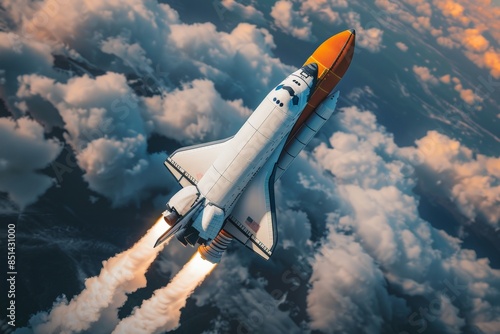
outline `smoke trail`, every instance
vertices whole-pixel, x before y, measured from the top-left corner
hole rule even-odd
[[[142,333],[161,333],[175,328],[179,325],[180,313],[181,308],[185,306],[187,299],[195,289],[213,269],[215,265],[201,258],[200,254],[197,252],[191,259],[172,280],[168,285],[155,291],[153,295],[150,299],[143,302],[140,308],[135,310],[132,315],[120,322],[113,332],[113,334],[124,334],[129,333],[133,334]]]
[[[118,323],[117,310],[128,299],[126,294],[132,292],[146,285],[145,273],[163,247],[153,248],[155,241],[165,230],[166,225],[161,217],[150,230],[131,248],[103,262],[103,267],[99,275],[85,280],[85,288],[79,295],[72,299],[69,303],[65,300],[54,306],[48,315],[45,311],[36,315],[29,321],[35,333],[70,333],[79,332],[89,329],[92,324],[96,322],[104,316],[112,319],[106,319],[105,325],[112,327],[107,329],[107,333]],[[106,328],[99,326],[101,331],[106,332]]]

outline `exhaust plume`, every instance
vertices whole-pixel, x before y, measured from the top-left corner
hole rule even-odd
[[[150,299],[143,302],[140,308],[134,310],[131,316],[122,320],[114,330],[112,334],[162,333],[173,329],[179,326],[180,312],[181,308],[185,306],[187,298],[191,295],[194,290],[214,268],[215,264],[209,262],[203,259],[197,251],[189,262],[181,269],[168,285],[155,291]]]
[[[160,247],[153,247],[156,240],[165,230],[166,225],[161,216],[151,229],[135,244],[129,249],[103,262],[103,267],[99,275],[85,280],[85,289],[68,303],[66,299],[56,302],[50,313],[43,312],[36,315],[29,321],[35,333],[75,333],[89,329],[91,325],[105,317],[108,318],[99,326],[98,331],[109,332],[119,321],[117,314],[118,308],[123,305],[127,298],[127,295],[146,285],[145,273],[165,244]]]

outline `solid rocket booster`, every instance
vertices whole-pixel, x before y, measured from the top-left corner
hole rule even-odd
[[[310,116],[307,120],[291,138],[286,145],[283,151],[278,162],[275,177],[277,181],[287,169],[300,152],[307,146],[312,139],[326,122],[333,114],[335,110],[339,95],[339,91],[331,93]]]

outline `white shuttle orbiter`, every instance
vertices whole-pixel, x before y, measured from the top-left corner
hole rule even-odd
[[[170,227],[157,241],[155,246],[174,235],[185,245],[201,244],[199,250],[202,257],[216,264],[232,239],[236,239],[267,260],[272,254],[277,242],[277,225],[274,204],[274,183],[334,112],[339,93],[330,93],[349,66],[354,47],[354,30],[349,30],[332,37],[322,44],[301,68],[290,75],[270,92],[235,135],[227,139],[179,149],[166,159],[165,165],[183,188],[172,197],[167,204],[167,209],[163,214],[165,220]]]

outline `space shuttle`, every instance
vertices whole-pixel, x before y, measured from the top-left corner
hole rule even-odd
[[[274,183],[279,179],[302,150],[335,112],[339,92],[334,89],[349,67],[354,53],[355,41],[355,30],[347,30],[331,37],[319,46],[303,65],[272,89],[234,136],[218,141],[181,148],[169,156],[164,163],[167,168],[176,179],[182,188],[169,200],[163,213],[166,231],[155,243],[154,247],[174,236],[184,245],[199,246],[198,250],[203,258],[217,264],[230,243],[235,239],[265,259],[269,259],[277,244],[277,222],[275,210]]]

